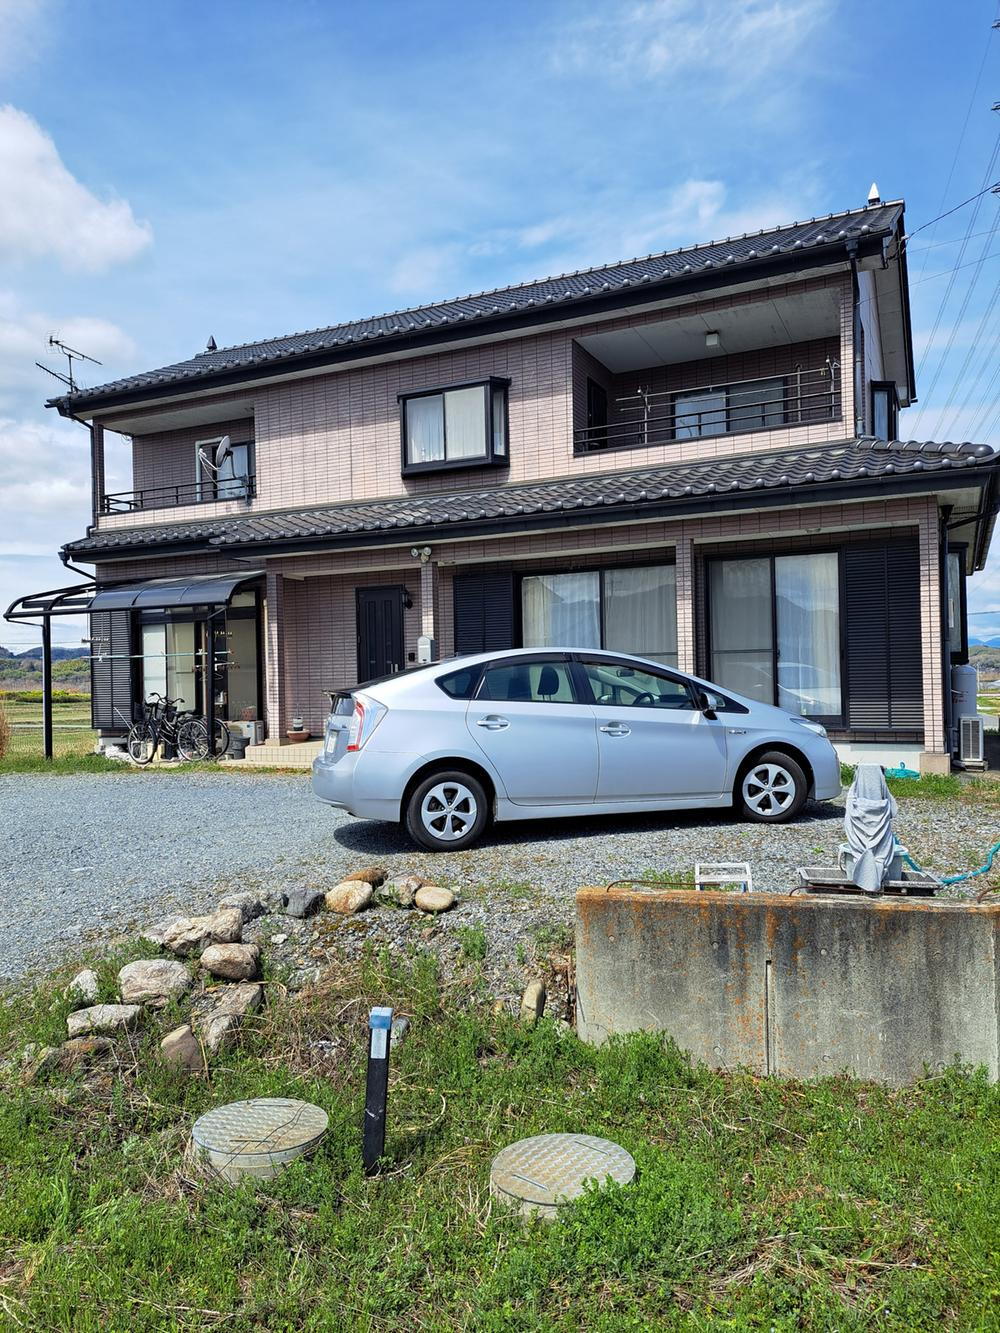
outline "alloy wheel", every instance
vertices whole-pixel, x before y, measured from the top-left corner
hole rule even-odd
[[[478,807],[475,795],[469,788],[456,781],[444,781],[432,787],[425,795],[420,806],[420,816],[423,826],[434,839],[442,841],[454,841],[463,837],[475,823],[478,813]]]
[[[743,798],[747,806],[758,815],[765,817],[773,817],[784,813],[792,804],[796,796],[796,784],[793,775],[786,769],[774,763],[762,763],[751,768],[744,777],[742,787]]]

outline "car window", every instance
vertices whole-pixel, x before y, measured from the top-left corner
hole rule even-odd
[[[652,671],[609,661],[584,660],[582,666],[594,703],[623,707],[642,707],[692,711],[695,707],[690,692],[684,683]]]
[[[436,679],[436,683],[446,694],[455,699],[467,699],[471,698],[480,675],[482,665],[476,664],[458,669]]]
[[[488,667],[478,697],[493,701],[546,702],[576,703],[569,667],[565,662],[530,661],[500,663]]]

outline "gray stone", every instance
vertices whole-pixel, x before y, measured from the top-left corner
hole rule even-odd
[[[99,981],[97,973],[92,969],[87,968],[77,973],[70,982],[66,990],[66,997],[81,1004],[90,1005],[96,1003],[99,993]]]
[[[381,901],[404,908],[409,908],[413,906],[417,891],[423,886],[424,882],[420,877],[409,875],[397,875],[387,880],[377,891],[377,896]]]
[[[354,880],[343,882],[325,894],[325,904],[329,910],[342,914],[353,914],[368,906],[373,896],[372,886],[368,882]]]
[[[259,948],[252,944],[221,944],[209,946],[201,956],[200,965],[214,976],[230,981],[248,981],[256,975],[259,967]]]
[[[244,891],[228,894],[220,900],[218,906],[219,910],[233,909],[240,910],[244,923],[265,915],[270,909],[270,904],[267,897],[253,891]]]
[[[211,944],[239,942],[242,937],[243,914],[239,908],[224,908],[208,915],[193,917],[173,916],[143,931],[143,937],[170,951],[182,956],[201,952]]]
[[[228,986],[211,993],[206,1007],[193,1018],[194,1029],[201,1038],[208,1053],[212,1056],[236,1037],[245,1017],[259,1009],[263,1001],[263,987],[256,982]]]
[[[520,1007],[520,1017],[523,1022],[533,1023],[543,1015],[546,999],[546,989],[542,980],[534,980],[528,984],[522,995]]]
[[[145,1004],[157,1008],[164,1007],[171,999],[178,998],[190,988],[192,979],[186,967],[177,960],[155,959],[135,961],[124,966],[117,975],[121,1000],[126,1004]]]
[[[185,1074],[201,1074],[206,1072],[207,1066],[202,1046],[189,1025],[183,1025],[174,1029],[164,1037],[160,1044],[160,1051],[162,1060]]]
[[[324,891],[320,889],[307,887],[291,889],[282,895],[284,913],[290,916],[298,918],[305,918],[318,911],[324,900]]]
[[[140,1006],[133,1004],[101,1004],[70,1013],[67,1018],[67,1027],[69,1038],[84,1036],[94,1033],[110,1032],[134,1027],[141,1012]]]
[[[423,885],[416,891],[414,901],[417,908],[422,911],[435,914],[449,910],[454,904],[456,900],[454,893],[443,887],[432,885]]]

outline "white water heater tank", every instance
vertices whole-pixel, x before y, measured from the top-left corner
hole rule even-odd
[[[978,670],[972,665],[954,665],[951,672],[951,684],[953,700],[953,715],[956,719],[976,716],[978,711],[977,697],[978,693]]]

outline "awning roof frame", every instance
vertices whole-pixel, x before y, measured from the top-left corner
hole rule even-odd
[[[77,615],[100,611],[123,609],[136,610],[225,605],[241,585],[263,577],[262,569],[227,573],[150,579],[111,585],[83,584],[28,595],[16,600],[3,615],[10,622],[62,615]]]

